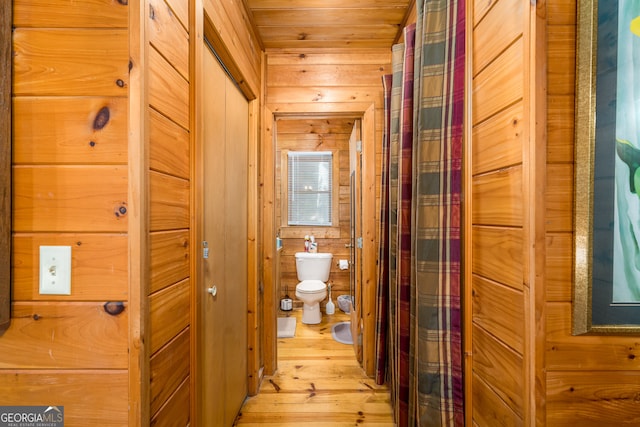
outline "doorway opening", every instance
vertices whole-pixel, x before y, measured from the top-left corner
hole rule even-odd
[[[346,320],[351,322],[354,347],[351,351],[369,376],[373,375],[375,367],[375,312],[376,238],[375,183],[374,106],[370,104],[358,111],[350,110],[319,114],[313,112],[279,113],[274,115],[268,107],[266,121],[271,119],[270,134],[265,136],[265,170],[271,158],[274,173],[271,182],[265,178],[265,206],[269,205],[269,189],[273,187],[272,222],[265,221],[265,242],[272,240],[274,245],[265,244],[265,263],[278,262],[277,266],[272,267],[272,281],[265,280],[265,330],[272,330],[276,342],[277,318],[280,313],[279,301],[287,295],[291,298],[298,282],[295,267],[295,253],[304,250],[304,236],[313,235],[318,244],[318,252],[329,252],[333,254],[332,268],[328,282],[332,287],[332,297],[334,305],[340,295],[350,299],[354,308],[346,315],[336,306],[336,312],[346,316]],[[340,221],[330,227],[295,228],[283,224],[281,216],[283,179],[281,166],[284,150],[333,150],[340,166],[339,179]],[[275,344],[271,349],[271,355],[268,343],[265,347],[265,375],[274,374],[278,364],[278,350]],[[278,251],[274,246],[278,236],[283,248]],[[324,317],[327,299],[320,304]],[[372,285],[365,287],[364,282]]]

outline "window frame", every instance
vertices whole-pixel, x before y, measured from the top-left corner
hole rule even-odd
[[[305,235],[313,235],[318,238],[325,238],[330,237],[335,238],[340,236],[340,226],[339,207],[340,199],[339,195],[340,187],[340,164],[339,151],[331,149],[316,150],[321,151],[331,152],[332,156],[332,178],[331,193],[332,207],[331,211],[332,225],[323,226],[319,225],[289,225],[288,220],[289,188],[288,183],[289,179],[288,174],[288,157],[290,152],[313,152],[313,150],[296,150],[285,149],[281,150],[280,167],[281,201],[281,213],[280,236],[283,238],[303,237]]]

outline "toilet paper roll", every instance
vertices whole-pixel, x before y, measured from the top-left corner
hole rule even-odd
[[[349,264],[348,260],[339,260],[339,269],[342,270],[346,270],[349,268]]]

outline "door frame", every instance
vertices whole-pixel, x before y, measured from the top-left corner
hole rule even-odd
[[[376,255],[377,251],[376,224],[375,172],[376,168],[375,141],[375,103],[316,103],[282,104],[268,103],[262,110],[263,131],[262,136],[262,180],[263,254],[262,262],[264,267],[262,278],[264,289],[264,365],[265,375],[273,375],[277,368],[277,303],[273,263],[276,258],[275,236],[276,236],[274,191],[275,185],[275,133],[276,119],[280,117],[299,117],[330,116],[353,117],[361,120],[362,154],[362,233],[363,243],[362,256],[363,328],[363,368],[368,376],[373,376],[375,371],[375,349],[377,274]]]

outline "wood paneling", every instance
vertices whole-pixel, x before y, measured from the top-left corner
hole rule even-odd
[[[575,73],[576,65],[575,48],[574,44],[576,37],[576,30],[575,25],[550,25],[548,28],[548,53],[549,67],[547,73],[549,83],[548,88],[549,92],[555,95],[570,95],[574,93],[575,87]]]
[[[548,370],[553,371],[581,371],[589,374],[593,371],[612,371],[612,375],[616,375],[615,371],[640,371],[640,343],[635,340],[622,337],[592,336],[571,336],[571,303],[565,303],[547,303],[547,324],[546,365]]]
[[[523,54],[523,39],[519,39],[474,78],[472,104],[472,120],[475,125],[516,102],[522,98],[524,89],[522,75],[524,61]]]
[[[165,232],[155,232],[150,234],[151,243],[150,248],[151,273],[150,294],[182,280],[189,277],[190,249],[191,248],[189,234],[188,230],[174,230]]]
[[[517,416],[522,417],[524,409],[524,402],[526,398],[526,391],[523,387],[525,374],[524,370],[523,357],[507,347],[481,328],[474,326],[472,331],[474,352],[473,375],[490,385],[491,389],[511,408]],[[483,412],[488,409],[479,407]]]
[[[151,329],[150,342],[151,355],[172,339],[189,325],[190,319],[190,280],[185,280],[151,295],[149,303],[150,307],[150,325]]]
[[[526,3],[514,1],[497,1],[489,14],[474,28],[473,35],[473,68],[472,73],[475,76],[486,67],[506,49],[511,44],[522,35],[522,21]],[[500,35],[496,38],[496,28],[500,28]]]
[[[182,25],[178,18],[171,10],[168,4],[163,0],[149,0],[149,41],[165,58],[181,75],[184,79],[189,80],[189,38],[188,33]]]
[[[14,25],[18,27],[32,27],[53,28],[76,27],[97,28],[101,27],[110,28],[117,27],[126,28],[128,24],[128,10],[126,2],[110,0],[84,0],[80,8],[73,0],[14,0]]]
[[[341,2],[334,0],[326,2],[308,1],[294,3],[277,1],[250,0],[248,4],[264,45],[267,49],[280,48],[324,48],[328,46],[344,48],[361,48],[365,47],[388,48],[398,39],[408,18],[411,2],[407,0],[382,1],[378,0],[357,1],[357,4]]]
[[[289,87],[294,86],[298,87],[347,86],[352,87],[367,86],[371,86],[372,81],[378,81],[385,72],[389,73],[390,69],[389,64],[313,64],[313,66],[301,65],[272,65],[268,63],[267,72],[269,76],[269,87]]]
[[[126,308],[119,314],[108,314],[103,303],[59,303],[13,303],[12,326],[5,334],[0,342],[0,350],[3,355],[0,365],[0,369],[126,369],[128,361],[127,340],[128,312]]]
[[[16,97],[13,104],[15,121],[13,121],[14,139],[13,159],[15,164],[127,164],[127,129],[128,107],[126,98],[86,97]]]
[[[150,178],[151,205],[150,208],[150,231],[158,231],[174,229],[185,229],[189,228],[189,192],[190,186],[188,181],[151,171],[149,174]]]
[[[224,64],[238,84],[241,90],[249,100],[255,99],[261,91],[262,62],[260,41],[255,34],[251,19],[241,3],[231,0],[203,0],[205,14],[204,27],[205,36],[214,48]]]
[[[474,207],[473,216],[473,223],[478,225],[485,224],[505,226],[522,226],[523,221],[522,184],[522,169],[519,165],[479,176],[474,179],[472,191],[472,203]]]
[[[190,135],[189,132],[161,114],[152,109],[149,112],[149,165],[152,170],[164,173],[185,179],[189,178],[189,163],[190,159],[189,140]]]
[[[545,366],[546,378],[546,424],[550,426],[572,426],[635,425],[639,423],[638,398],[640,394],[640,346],[637,336],[611,336],[604,335],[572,336],[572,308],[571,304],[573,255],[573,214],[574,192],[573,164],[575,111],[574,106],[575,68],[576,0],[555,0],[547,3],[548,29],[548,70],[549,90],[547,99],[549,127],[547,157],[548,188],[547,193],[547,285]]]
[[[346,47],[357,47],[362,48],[373,47],[394,38],[397,34],[398,30],[396,26],[389,24],[378,24],[380,25],[358,26],[351,26],[347,25],[343,26],[333,27],[326,25],[315,25],[311,27],[306,27],[301,25],[291,26],[284,28],[265,26],[260,29],[261,36],[270,39],[269,46],[274,48],[281,47],[285,47],[291,43],[291,38],[293,33],[297,34],[297,40],[301,47],[310,48],[316,47],[321,48],[330,44],[335,47],[339,46]]]
[[[491,0],[488,1],[484,0],[473,0],[473,5],[471,10],[472,14],[472,26],[474,27],[478,25],[478,24],[484,17],[491,8],[495,5],[497,1]]]
[[[574,130],[575,126],[574,116],[566,112],[573,111],[575,99],[573,95],[554,95],[547,100],[548,145],[547,146],[547,161],[550,163],[572,163],[574,158],[574,145],[573,143],[575,136]]]
[[[189,16],[189,2],[184,0],[167,0],[167,4],[169,5],[171,10],[178,18],[181,23],[185,28],[189,28],[194,23],[190,23]],[[193,13],[194,17],[200,15],[200,11],[196,12],[198,13]],[[196,4],[201,5],[201,2]]]
[[[13,33],[14,67],[14,95],[66,95],[89,96],[127,96],[129,75],[129,57],[127,48],[128,31],[119,29],[36,29],[16,28]]]
[[[131,282],[131,274],[144,266],[136,255],[136,239],[130,240],[130,231],[136,228],[129,220],[129,216],[144,217],[137,209],[140,191],[131,199],[129,178],[135,174],[135,168],[129,168],[129,143],[135,144],[135,126],[129,122],[130,107],[128,99],[132,76],[136,74],[137,58],[129,49],[129,6],[110,0],[88,0],[80,6],[70,0],[34,1],[17,0],[2,3],[14,6],[13,59],[14,83],[12,89],[14,112],[13,164],[14,186],[12,267],[14,276],[13,324],[1,341],[0,392],[4,404],[27,405],[42,404],[65,405],[65,425],[136,425],[129,420],[140,420],[137,403],[144,364],[138,359],[140,343],[133,327],[143,314],[131,301],[135,299],[137,283]],[[71,295],[39,295],[39,247],[45,245],[72,246]]]
[[[268,53],[268,65],[328,65],[332,64],[336,65],[345,64],[355,65],[362,64],[385,64],[386,67],[390,66],[390,53],[388,49],[358,49],[351,51],[347,51],[340,49],[330,49],[326,47],[323,49],[307,49],[298,51],[276,50],[270,50]],[[336,86],[349,86],[348,82],[334,82]]]
[[[189,377],[190,369],[190,330],[188,327],[152,357],[150,362],[151,382],[151,413],[155,414],[180,385]]]
[[[547,403],[548,412],[547,421],[548,425],[561,427],[577,425],[595,427],[606,425],[631,426],[640,424],[640,411],[638,411],[638,396],[640,396],[640,381],[638,381],[638,370],[631,371],[605,372],[591,371],[587,374],[583,372],[564,372],[552,371],[547,374],[547,382],[548,386]]]
[[[405,8],[401,7],[384,8],[383,6],[379,6],[375,9],[349,8],[348,14],[335,8],[326,8],[321,15],[314,15],[313,22],[314,26],[340,25],[351,25],[355,26],[367,24],[373,20],[381,25],[393,25],[404,17],[405,12]],[[298,26],[302,22],[309,22],[310,13],[301,8],[292,8],[283,13],[280,11],[270,9],[258,10],[254,10],[254,19],[257,26],[267,26],[271,22],[277,22],[281,25],[292,27]]]
[[[472,294],[473,298],[473,322],[502,341],[520,354],[524,352],[524,305],[522,293],[513,289],[479,277],[474,277]]]
[[[54,405],[65,406],[65,426],[77,426],[98,425],[108,427],[121,427],[128,424],[128,416],[129,406],[126,398],[127,394],[128,375],[126,370],[89,370],[65,371],[39,370],[35,371],[17,370],[2,370],[0,374],[0,393],[3,397],[3,405]],[[19,390],[29,390],[21,394]]]
[[[363,86],[352,88],[330,87],[312,86],[314,87],[298,87],[294,88],[284,87],[278,87],[270,88],[269,93],[270,99],[275,103],[280,103],[285,102],[293,97],[299,98],[304,102],[334,102],[341,103],[353,101],[382,103],[381,94],[378,87],[363,87]]]
[[[476,376],[472,377],[472,385],[473,395],[472,400],[474,404],[471,408],[475,426],[498,427],[498,426],[507,427],[519,427],[524,425],[522,418],[515,413],[484,381]]]
[[[494,227],[473,227],[473,271],[477,274],[509,286],[515,289],[522,290],[523,267],[521,260],[523,250],[522,229],[506,229]]]
[[[547,232],[551,232],[572,231],[573,223],[573,188],[574,172],[573,165],[569,164],[560,164],[550,163],[547,167],[548,180],[547,181],[546,201],[547,209],[546,218]],[[578,190],[581,191],[587,191],[586,186]]]
[[[279,296],[278,292],[281,281],[280,274],[280,249],[277,254],[275,236],[277,232],[276,211],[278,203],[275,199],[275,175],[276,171],[275,148],[275,140],[276,124],[273,113],[270,108],[265,106],[262,113],[261,139],[262,143],[260,157],[260,192],[259,197],[262,203],[261,210],[262,226],[262,258],[260,262],[262,269],[261,277],[263,285],[264,304],[263,319],[263,335],[260,343],[263,347],[263,357],[264,375],[273,375],[277,368],[277,312],[279,305]],[[253,390],[257,391],[258,387]]]
[[[125,232],[127,228],[127,167],[117,166],[43,166],[41,167],[14,167],[13,174],[14,183],[13,228],[15,232],[85,232],[89,231],[102,232]]]
[[[467,178],[470,203],[467,207],[471,232],[466,244],[471,257],[471,270],[465,277],[473,283],[465,311],[471,314],[471,321],[466,323],[470,336],[465,343],[469,356],[466,366],[475,375],[466,382],[467,396],[467,423],[480,426],[505,425],[534,425],[544,418],[544,384],[539,378],[542,372],[544,351],[543,327],[545,255],[544,239],[545,115],[544,109],[545,83],[539,72],[545,69],[544,54],[539,50],[545,39],[541,27],[542,7],[514,0],[487,1],[473,1],[473,24],[467,26],[471,33],[472,77],[469,82],[471,122],[468,126],[472,136],[468,149],[471,153],[468,168],[473,174]]]
[[[472,136],[473,140],[472,165],[474,175],[515,165],[521,163],[522,158],[523,122],[523,104],[519,102],[474,127]]]
[[[572,234],[568,233],[547,233],[546,240],[547,257],[546,264],[546,295],[547,301],[557,301],[570,302],[572,297],[571,292],[571,287],[573,271],[573,241]]]
[[[128,297],[127,277],[128,271],[127,237],[123,234],[91,234],[87,233],[77,234],[72,233],[48,234],[17,234],[13,240],[13,301],[71,300],[78,301],[126,301]],[[41,245],[72,246],[71,295],[39,295],[39,249]]]
[[[149,49],[149,67],[154,70],[149,77],[149,102],[152,107],[164,115],[170,118],[176,123],[186,129],[189,129],[189,84],[172,66],[169,62],[163,58],[157,50],[153,49]]]
[[[188,377],[184,381],[169,398],[165,405],[151,418],[150,426],[155,427],[159,427],[181,425],[190,425],[189,421],[190,419],[190,385]]]
[[[192,212],[191,158],[193,110],[192,101],[194,68],[198,66],[191,54],[194,50],[189,33],[194,23],[189,20],[202,11],[196,10],[189,14],[189,2],[185,0],[150,0],[145,12],[147,38],[143,40],[148,57],[148,76],[144,109],[148,126],[148,163],[144,164],[144,175],[149,184],[148,251],[148,287],[144,296],[149,308],[149,352],[150,356],[149,379],[149,424],[156,426],[189,424],[192,402],[190,377],[193,370],[191,352],[192,285],[191,254],[193,247],[191,216]]]

